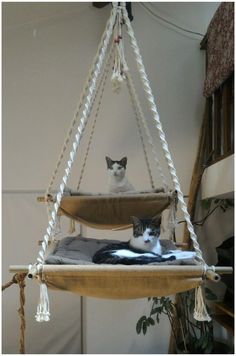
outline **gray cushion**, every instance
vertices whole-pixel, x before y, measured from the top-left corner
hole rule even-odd
[[[46,264],[93,264],[92,259],[93,255],[100,249],[111,243],[117,243],[117,240],[103,239],[87,238],[79,236],[68,236],[59,241],[53,253],[49,254],[45,261]],[[168,240],[160,240],[163,248],[164,252],[168,252],[168,250],[172,250],[176,248],[172,241]]]
[[[92,258],[95,253],[100,249],[113,242],[117,242],[117,240],[101,239],[87,238],[79,236],[75,236],[73,237],[69,236],[62,239],[57,245],[53,253],[48,256],[45,261],[46,264],[88,264],[92,263]]]

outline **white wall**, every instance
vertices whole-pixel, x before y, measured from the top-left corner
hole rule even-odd
[[[10,276],[7,271],[8,265],[34,262],[37,255],[37,240],[41,239],[47,222],[44,207],[35,203],[36,194],[9,194],[13,190],[44,190],[48,183],[91,63],[110,11],[109,6],[100,10],[92,8],[91,3],[46,4],[6,3],[3,8],[4,27],[3,32],[3,187],[5,191],[3,198],[3,257],[3,280],[8,280]],[[137,3],[133,3],[133,26],[158,105],[161,119],[184,193],[188,191],[197,146],[199,129],[202,119],[204,102],[202,95],[204,72],[204,53],[199,50],[199,39],[174,30],[151,16]],[[165,320],[145,336],[137,336],[135,332],[136,320],[149,309],[147,300],[123,301],[111,301],[86,298],[84,302],[84,350],[88,353],[167,353],[169,337],[169,325]],[[128,155],[128,177],[137,188],[146,187],[149,183],[139,140],[126,90],[117,95],[112,93],[110,81],[107,85],[83,183],[83,190],[105,191],[107,187],[104,155],[118,158]],[[79,353],[79,298],[66,293],[58,297],[53,315],[65,322],[49,326],[50,332],[35,323],[33,314],[37,300],[37,287],[28,282],[29,288],[26,305],[28,353]],[[218,3],[194,3],[155,3],[151,5],[154,11],[183,26],[204,33]],[[3,353],[17,353],[17,320],[15,291],[6,291],[3,298]],[[74,186],[82,163],[77,160],[70,186]],[[108,237],[112,234],[88,229],[86,235]],[[150,116],[149,126],[158,149],[157,133]],[[80,149],[82,158],[88,139],[87,134]],[[131,54],[126,43],[128,63],[132,65]],[[64,348],[58,349],[57,337],[64,342]],[[117,238],[128,239],[129,235],[116,233]],[[136,87],[142,94],[140,84],[135,76]],[[160,184],[158,175],[153,173],[158,185]],[[39,344],[37,332],[43,339]],[[46,344],[42,335],[48,335]],[[64,333],[63,327],[71,332]],[[146,103],[142,95],[141,102]],[[69,317],[64,316],[68,311]]]

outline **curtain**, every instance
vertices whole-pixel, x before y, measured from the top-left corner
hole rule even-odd
[[[219,7],[216,12],[208,28],[207,33],[207,72],[205,81],[204,86],[204,95],[207,97],[211,96],[214,91],[230,76],[234,69],[234,2],[223,2]]]

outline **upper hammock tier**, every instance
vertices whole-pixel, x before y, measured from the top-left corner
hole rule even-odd
[[[92,195],[80,195],[64,196],[61,201],[59,213],[65,215],[74,220],[78,221],[87,226],[98,229],[124,229],[132,227],[131,216],[146,218],[154,217],[162,213],[162,211],[169,207],[171,203],[175,201],[176,197],[176,192],[165,193],[157,190],[152,192],[146,193],[120,194]]]

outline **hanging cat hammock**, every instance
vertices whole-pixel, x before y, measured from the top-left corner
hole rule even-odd
[[[98,195],[86,195],[64,196],[61,201],[59,213],[65,215],[74,220],[78,221],[87,226],[98,229],[119,229],[130,228],[132,225],[130,218],[132,216],[140,216],[143,218],[154,217],[162,213],[163,210],[169,207],[171,203],[175,202],[176,196],[175,192],[173,193],[157,192],[158,190],[154,191],[156,192],[140,194],[122,194],[114,195],[116,194]]]
[[[113,7],[90,72],[82,93],[79,105],[75,113],[50,183],[46,195],[47,200],[52,200],[54,206],[49,210],[49,222],[36,263],[28,267],[22,266],[10,266],[10,272],[28,272],[29,278],[37,279],[40,284],[40,300],[37,311],[36,321],[49,321],[49,307],[47,287],[75,292],[83,295],[107,298],[138,298],[148,296],[163,296],[185,291],[196,287],[196,301],[194,317],[198,320],[209,320],[203,300],[200,286],[205,278],[219,281],[219,276],[215,271],[220,273],[231,272],[226,268],[209,267],[204,260],[187,209],[173,162],[168,148],[153,95],[136,40],[126,10],[125,3],[112,3]],[[80,142],[98,94],[98,85],[103,93],[108,70],[106,65],[115,51],[115,60],[112,78],[115,90],[119,88],[120,82],[124,81],[127,85],[140,133],[142,123],[153,152],[155,162],[163,184],[163,189],[155,190],[143,138],[140,134],[151,183],[152,191],[129,194],[111,195],[100,195],[83,194],[71,195],[65,194],[66,187]],[[167,208],[173,213],[175,209],[175,194],[177,194],[179,203],[184,215],[196,255],[196,265],[190,266],[156,265],[149,266],[77,265],[49,265],[45,264],[49,243],[54,241],[58,217],[61,213],[80,222],[96,228],[111,229],[126,228],[130,226],[130,215],[143,216],[155,216]],[[134,54],[138,70],[157,130],[173,184],[172,193],[168,188],[141,106],[125,59],[122,37],[122,25],[126,25],[127,31]],[[79,117],[80,112],[80,120],[62,180],[55,198],[51,198],[51,189],[75,125]],[[82,170],[83,173],[98,114],[98,109],[95,116]],[[114,41],[111,40],[114,33]]]

